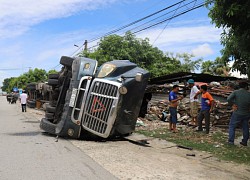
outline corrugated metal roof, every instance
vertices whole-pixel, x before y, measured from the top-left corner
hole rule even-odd
[[[182,72],[178,72],[180,73],[175,73],[158,77],[150,79],[149,84],[161,84],[170,83],[175,81],[179,81],[181,82],[186,80],[186,81],[191,78],[195,80],[193,81],[200,82],[204,82],[209,83],[213,81],[217,81],[217,82],[221,81],[225,81],[229,80],[232,81],[240,79],[235,77],[230,77],[216,76],[208,74],[204,74],[200,73],[201,74],[196,73]]]

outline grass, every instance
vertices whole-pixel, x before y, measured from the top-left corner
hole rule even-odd
[[[191,147],[196,150],[204,151],[209,152],[215,156],[216,157],[223,160],[250,165],[250,148],[248,147],[229,145],[227,143],[228,136],[227,133],[221,132],[222,131],[212,133],[209,135],[207,135],[203,133],[196,132],[193,130],[188,129],[182,130],[181,130],[177,133],[173,133],[169,131],[169,130],[165,128],[160,128],[162,129],[150,130],[138,130],[135,132],[143,134],[147,136],[163,139],[177,144],[189,147]],[[241,132],[236,132],[236,137],[237,137],[241,136]]]

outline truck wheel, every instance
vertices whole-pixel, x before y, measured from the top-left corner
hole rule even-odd
[[[37,103],[33,100],[28,100],[27,102],[27,106],[31,108],[35,108],[36,104]]]
[[[51,96],[53,100],[57,100],[59,96],[59,91],[54,91]]]
[[[45,114],[45,118],[49,120],[49,119],[53,119],[54,117],[54,113],[46,112]]]
[[[59,83],[57,79],[49,79],[48,82],[49,85],[53,86],[57,86]]]
[[[57,101],[55,100],[53,100],[49,102],[49,106],[50,105],[54,107],[57,105]]]
[[[57,108],[49,105],[47,105],[46,108],[46,112],[51,113],[55,113],[56,109]]]
[[[28,90],[36,90],[36,84],[31,83],[33,84],[28,84],[27,87]]]
[[[59,79],[59,84],[62,85],[65,78],[65,76],[61,75],[63,76],[59,76],[58,81]]]
[[[60,60],[60,64],[65,65],[63,66],[71,67],[74,60],[73,58],[65,56],[62,56]]]
[[[46,111],[46,107],[50,104],[48,103],[44,103],[42,106],[44,110],[45,111]]]
[[[50,74],[48,75],[48,79],[58,79],[59,78],[59,74],[57,73],[55,74]]]

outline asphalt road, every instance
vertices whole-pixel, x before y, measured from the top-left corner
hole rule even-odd
[[[0,96],[0,175],[0,180],[74,180],[79,179],[83,180],[88,179],[94,180],[95,179],[106,179],[111,180],[116,178],[76,147],[66,140],[60,138],[58,142],[55,142],[55,138],[45,134],[43,134],[39,127],[39,121],[31,116],[30,116],[29,112],[25,113],[21,112],[21,107],[16,104],[8,104],[5,96]]]

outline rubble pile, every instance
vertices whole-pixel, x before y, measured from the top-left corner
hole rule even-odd
[[[226,89],[223,87],[212,87],[209,91],[211,94],[212,95],[220,96],[226,98],[233,92],[233,89]]]
[[[154,123],[149,126],[154,126],[150,128],[150,129],[155,127],[156,126],[162,126],[162,123],[158,122],[160,121],[164,123],[164,122],[168,122],[170,118],[169,107],[169,101],[165,100],[166,101],[160,101],[152,103],[153,102],[149,103],[148,113],[144,119],[141,118],[145,124],[145,120],[146,121],[150,121]],[[226,103],[221,102],[217,100],[215,101],[216,105],[215,109],[213,113],[211,113],[210,120],[212,126],[219,127],[228,127],[229,124],[232,111],[231,107]],[[190,123],[192,119],[190,115],[190,110],[189,97],[186,97],[180,101],[178,108],[178,115],[177,113],[178,120],[178,124],[181,125],[189,125],[194,126]],[[143,126],[144,124],[139,124]]]
[[[169,101],[167,100],[163,101],[159,101],[154,103],[151,103],[149,104],[148,113],[145,118],[150,121],[158,120],[165,121],[169,121],[170,116],[169,109]],[[178,107],[178,113],[177,115],[179,124],[181,124],[188,125],[191,120],[190,114],[189,97],[185,97],[187,98],[182,99]]]
[[[209,91],[214,97],[216,105],[213,113],[211,113],[210,122],[211,120],[211,125],[218,127],[228,127],[230,121],[230,117],[232,113],[232,109],[225,100],[233,91],[232,84],[224,83],[213,82],[209,84]],[[169,101],[165,99],[154,101],[150,101],[148,108],[148,113],[144,120],[151,121],[169,121],[170,116],[169,111]],[[184,125],[190,125],[191,119],[190,112],[190,108],[189,95],[187,96],[181,100],[178,107],[178,120],[179,124]],[[160,94],[167,94],[171,91],[174,84],[166,84],[162,85],[150,85],[146,88],[148,92],[152,92],[153,96]],[[180,87],[179,95],[185,95],[190,93],[190,90],[183,84],[178,84]],[[197,85],[198,86],[205,83],[198,82]],[[199,106],[200,108],[200,103]]]
[[[227,127],[229,124],[230,119],[232,112],[233,112],[231,107],[227,104],[229,103],[223,103],[219,101],[216,101],[216,106],[214,111],[215,112],[211,114],[211,121],[212,125],[219,127],[223,127],[223,126]]]

